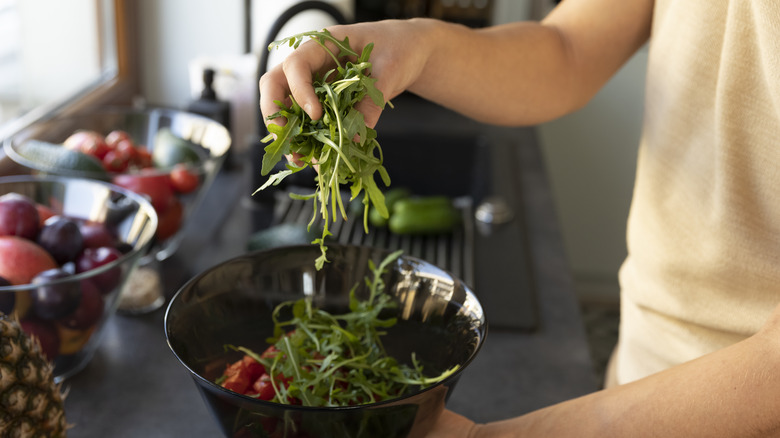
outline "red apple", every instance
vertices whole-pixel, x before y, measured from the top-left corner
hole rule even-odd
[[[29,240],[14,236],[0,236],[0,276],[5,278],[12,284],[17,285],[28,284],[39,273],[46,270],[57,268],[57,264],[51,255],[39,245]]]

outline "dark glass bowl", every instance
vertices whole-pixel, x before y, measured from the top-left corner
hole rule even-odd
[[[277,404],[256,399],[227,390],[212,382],[224,371],[226,365],[240,359],[241,353],[225,351],[225,344],[242,345],[261,352],[267,345],[265,340],[273,334],[272,311],[277,304],[306,296],[311,297],[315,306],[336,313],[346,312],[350,290],[357,285],[358,296],[367,297],[364,278],[371,275],[368,265],[369,259],[378,264],[387,255],[386,251],[367,247],[328,245],[329,262],[318,272],[313,263],[320,252],[315,244],[277,248],[243,255],[220,264],[195,277],[182,287],[172,299],[165,315],[165,328],[168,343],[173,353],[190,373],[207,404],[226,436],[231,437],[401,438],[425,436],[442,411],[461,374],[478,353],[487,333],[487,324],[481,305],[471,290],[457,278],[427,262],[411,257],[401,257],[391,264],[383,278],[386,290],[400,302],[396,309],[398,322],[382,339],[388,353],[401,362],[410,363],[411,352],[426,366],[426,375],[436,375],[456,365],[461,365],[456,372],[439,383],[400,398],[357,406],[319,408]]]

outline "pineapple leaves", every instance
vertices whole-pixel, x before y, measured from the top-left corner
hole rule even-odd
[[[281,110],[267,117],[268,120],[286,118],[286,124],[282,126],[272,123],[267,125],[269,133],[262,141],[267,144],[262,162],[261,175],[268,175],[285,155],[297,152],[301,157],[302,167],[287,165],[285,169],[271,175],[258,191],[278,184],[286,177],[309,166],[317,166],[313,199],[314,211],[310,226],[321,216],[323,235],[312,243],[319,244],[322,253],[315,263],[318,270],[327,262],[326,251],[327,237],[331,235],[329,225],[339,214],[345,221],[347,217],[342,198],[342,185],[349,186],[350,201],[358,199],[362,191],[366,193],[365,209],[371,203],[383,217],[389,217],[384,196],[375,179],[376,172],[385,186],[390,186],[390,178],[383,164],[382,153],[375,130],[366,126],[363,114],[353,107],[367,96],[380,108],[384,108],[385,102],[382,93],[375,86],[376,79],[370,77],[371,64],[369,60],[374,43],[367,44],[359,55],[350,45],[348,37],[338,41],[326,29],[298,34],[272,43],[269,50],[286,44],[296,49],[305,40],[310,39],[318,43],[334,61],[336,67],[322,75],[315,74],[313,78],[314,90],[322,105],[324,114],[321,120],[312,120],[291,96],[292,105],[288,107],[279,101],[274,101]],[[363,228],[367,231],[366,221]]]

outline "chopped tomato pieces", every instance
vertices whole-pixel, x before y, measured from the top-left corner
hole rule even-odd
[[[265,373],[265,367],[250,356],[246,355],[242,359],[227,366],[224,375],[226,378],[222,384],[223,387],[238,393],[245,394],[247,391],[258,378]]]
[[[275,345],[271,345],[267,348],[265,349],[261,355],[262,358],[272,358],[276,356],[279,352]]]
[[[275,392],[270,377],[267,373],[263,373],[254,383],[252,388],[257,398],[268,401],[274,399]]]
[[[266,371],[265,367],[249,355],[245,355],[242,359],[228,365],[223,374],[224,379],[221,384],[221,386],[232,391],[264,400],[272,400],[275,396],[274,383],[281,386],[288,387],[293,378],[287,377],[280,373],[272,380],[271,376]],[[280,352],[273,346],[271,346],[262,353],[261,357],[266,358],[272,358]],[[299,400],[291,399],[290,404],[299,404]]]

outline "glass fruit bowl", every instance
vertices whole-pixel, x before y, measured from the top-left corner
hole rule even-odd
[[[138,110],[126,108],[104,108],[97,112],[66,117],[56,116],[33,125],[5,141],[3,147],[8,157],[34,174],[46,174],[104,180],[141,194],[149,199],[158,217],[158,225],[150,255],[142,261],[145,284],[159,284],[156,262],[165,260],[175,253],[180,244],[189,217],[194,214],[221,167],[231,143],[230,133],[224,126],[206,117],[173,109],[157,108]],[[159,308],[164,302],[163,294],[158,285],[144,289],[147,293],[137,296],[125,294],[119,310],[129,313],[144,313]]]
[[[362,405],[330,407],[314,407],[274,403],[234,392],[214,383],[229,364],[241,359],[241,353],[224,348],[227,344],[245,346],[259,353],[267,347],[266,339],[273,335],[272,311],[281,302],[310,296],[313,306],[334,313],[343,313],[350,300],[350,290],[357,284],[356,295],[364,298],[368,292],[363,279],[370,274],[368,260],[379,264],[387,254],[383,249],[333,245],[328,246],[329,262],[318,272],[313,263],[319,255],[318,247],[311,245],[281,247],[246,254],[219,264],[192,279],[180,289],[170,302],[165,317],[165,328],[169,347],[194,380],[206,403],[225,435],[231,437],[307,437],[330,438],[352,437],[383,438],[423,437],[436,421],[461,374],[479,352],[487,333],[487,324],[479,301],[466,285],[446,272],[422,260],[402,256],[391,263],[383,277],[386,291],[397,305],[388,316],[399,318],[381,339],[386,351],[400,362],[408,363],[413,352],[431,376],[456,367],[456,371],[432,386],[413,390],[399,397]]]
[[[206,117],[173,109],[157,108],[142,110],[122,108],[105,108],[98,112],[66,117],[55,117],[38,123],[4,141],[4,149],[11,159],[37,173],[106,180],[147,196],[158,214],[160,222],[155,238],[154,253],[158,260],[162,260],[174,253],[180,242],[182,229],[186,224],[186,219],[196,208],[221,167],[231,143],[229,131],[222,125]],[[134,163],[126,161],[139,153],[145,156]],[[91,155],[93,160],[75,153]],[[135,146],[135,151],[130,150],[129,145]]]
[[[55,380],[60,381],[76,373],[88,363],[98,346],[104,326],[116,311],[122,287],[141,259],[149,250],[157,225],[157,217],[150,203],[138,194],[102,181],[66,177],[25,175],[0,177],[0,313],[16,315],[24,330],[38,338],[47,357],[53,361]]]

